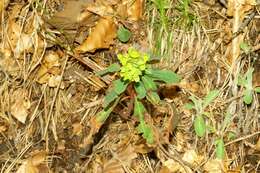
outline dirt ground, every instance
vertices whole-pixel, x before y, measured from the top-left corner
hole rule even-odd
[[[195,172],[222,173],[248,173],[260,172],[260,55],[260,2],[255,0],[212,0],[206,1],[172,0],[13,0],[0,0],[0,34],[0,173],[125,173],[191,173]],[[160,83],[156,91],[164,104],[153,105],[144,100],[155,142],[151,144],[147,142],[145,137],[138,132],[137,127],[140,120],[134,116],[133,103],[128,99],[132,94],[122,94],[118,104],[105,121],[100,124],[92,120],[104,109],[104,97],[112,89],[112,82],[120,77],[119,73],[102,75],[96,75],[113,63],[119,63],[118,55],[126,53],[132,47],[143,53],[147,53],[154,62],[151,67],[174,72],[181,77],[181,82],[170,84]]]

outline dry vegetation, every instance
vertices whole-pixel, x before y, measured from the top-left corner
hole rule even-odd
[[[200,172],[219,173],[260,172],[260,126],[259,95],[255,89],[260,86],[260,16],[259,1],[251,0],[208,1],[142,0],[33,0],[27,1],[19,0],[0,0],[1,27],[0,46],[0,167],[1,173],[15,172],[20,173],[74,172],[99,173],[185,173]],[[160,58],[159,63],[153,65],[159,68],[171,70],[183,77],[179,84],[162,84],[157,91],[166,104],[162,106],[147,105],[147,111],[151,114],[156,142],[151,146],[136,131],[137,119],[132,116],[131,103],[121,102],[101,127],[91,121],[102,108],[105,94],[111,86],[111,81],[118,78],[118,75],[97,76],[96,72],[103,70],[111,64],[118,61],[117,54],[127,51],[129,47],[134,47],[143,52],[148,52],[155,58]],[[219,92],[203,110],[206,127],[203,137],[196,135],[194,128],[194,122],[200,113],[195,109],[188,109],[187,103],[191,103],[190,95],[202,101],[209,92],[214,90]],[[117,29],[123,26],[131,32],[130,40],[123,44],[117,37]],[[239,84],[239,78],[249,74],[243,85]],[[251,68],[255,69],[250,77]],[[250,95],[245,98],[246,90]],[[96,129],[95,133],[91,130]]]

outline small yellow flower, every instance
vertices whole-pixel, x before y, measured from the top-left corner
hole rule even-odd
[[[122,66],[121,69],[120,74],[124,81],[125,80],[126,80],[138,82],[140,79],[140,77],[139,77],[146,68],[146,64],[149,59],[149,56],[146,54],[141,54],[140,52],[133,48],[129,48],[128,53],[124,55],[120,54],[119,53],[118,58]]]

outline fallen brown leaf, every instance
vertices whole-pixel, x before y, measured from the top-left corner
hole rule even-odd
[[[61,59],[58,54],[57,52],[51,51],[49,52],[47,52],[43,59],[43,62],[37,73],[36,78],[37,76],[37,82],[41,84],[43,84],[47,83],[50,87],[54,87],[58,86],[62,79],[61,74]],[[64,86],[62,83],[61,88],[65,87]]]
[[[109,48],[109,47],[113,42],[113,40],[116,36],[116,26],[114,22],[112,17],[103,17],[105,18],[100,18],[93,30],[87,38],[80,46],[76,48],[76,52],[82,53],[87,52],[95,52],[95,50],[103,48]]]
[[[26,119],[28,115],[28,109],[29,109],[31,105],[30,101],[28,97],[28,91],[20,88],[13,92],[11,99],[12,101],[11,109],[11,113],[16,119],[22,123],[25,123]]]
[[[135,21],[137,21],[141,19],[142,17],[144,5],[144,1],[142,0],[135,0],[134,2],[132,1],[129,2],[128,0],[129,3],[127,11],[129,19]]]
[[[129,167],[131,164],[133,159],[137,158],[137,154],[134,152],[134,148],[130,145],[128,147],[119,153],[115,153],[113,154],[113,158],[108,161],[105,162],[103,168],[103,173],[124,173],[124,167]]]
[[[46,164],[44,163],[46,159],[46,152],[42,151],[38,151],[38,152],[34,154],[34,155],[22,162],[22,164],[18,169],[16,173],[48,173],[49,171],[49,170]]]

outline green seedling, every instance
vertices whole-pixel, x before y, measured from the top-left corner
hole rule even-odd
[[[216,149],[216,158],[219,159],[224,159],[225,155],[225,145],[223,139],[218,139],[215,141]]]
[[[185,28],[189,28],[192,27],[195,22],[197,22],[197,18],[196,17],[190,10],[190,8],[191,0],[179,0],[179,2],[176,8],[179,12],[180,14],[177,20],[177,25]]]
[[[124,43],[128,42],[132,34],[131,33],[128,29],[122,26],[120,27],[119,28],[117,32],[117,36],[120,41]]]
[[[168,31],[168,19],[166,15],[166,11],[169,7],[169,3],[170,4],[168,0],[152,0],[152,1],[154,4],[159,13],[160,17],[160,20],[163,27],[166,32]]]
[[[137,127],[137,131],[145,138],[148,144],[153,144],[155,140],[152,128],[152,124],[149,124],[146,120],[150,118],[144,106],[143,102],[147,101],[154,105],[159,105],[161,102],[160,98],[157,92],[157,89],[160,82],[167,83],[178,83],[181,78],[175,73],[171,71],[167,70],[153,69],[149,63],[150,58],[148,54],[140,52],[133,48],[129,48],[128,52],[125,54],[118,54],[118,58],[121,64],[112,64],[105,70],[98,72],[99,75],[103,75],[109,73],[116,73],[119,78],[112,82],[112,86],[106,95],[104,100],[102,113],[97,116],[98,123],[104,123],[107,118],[111,112],[111,106],[115,108],[115,105],[119,103],[118,100],[124,95],[129,95],[134,104],[133,109],[133,115],[138,118],[139,124]],[[98,116],[102,116],[101,118]]]
[[[251,49],[251,48],[247,43],[243,42],[240,44],[240,48],[244,53],[245,51],[245,55],[246,54],[250,53]]]
[[[238,85],[244,88],[243,95],[243,100],[246,105],[247,103],[247,105],[252,103],[253,97],[253,92],[255,92],[260,93],[260,87],[256,87],[254,88],[252,83],[253,73],[254,69],[250,67],[244,76],[239,76],[238,81]]]
[[[217,90],[213,90],[209,92],[204,99],[197,98],[194,96],[193,95],[189,97],[192,102],[194,102],[191,104],[187,104],[184,106],[188,109],[195,109],[196,112],[196,116],[194,122],[194,127],[196,135],[200,137],[204,137],[206,132],[207,128],[204,117],[202,116],[208,115],[208,111],[207,113],[205,110],[214,99],[219,95],[219,91]]]

